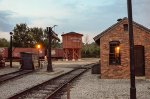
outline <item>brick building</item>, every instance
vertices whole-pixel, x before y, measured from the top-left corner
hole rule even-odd
[[[100,45],[100,61],[101,63],[100,68],[101,74],[101,78],[112,78],[110,79],[117,78],[129,78],[130,76],[130,64],[129,45],[129,39],[128,24],[128,20],[127,18],[123,18],[123,19],[118,20],[118,22],[107,29],[98,35],[94,37],[95,42]],[[150,30],[142,25],[139,24],[135,22],[133,22],[133,27],[134,43],[134,47],[135,65],[135,75],[138,76],[145,76],[146,78],[150,78]]]

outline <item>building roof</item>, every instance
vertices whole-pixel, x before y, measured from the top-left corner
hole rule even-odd
[[[61,36],[73,34],[74,35],[79,35],[83,36],[84,35],[79,33],[73,32],[68,32],[70,33],[62,34]]]
[[[100,43],[100,39],[103,35],[104,37],[104,34],[108,32],[109,31],[110,31],[117,26],[122,22],[125,20],[129,20],[128,19],[127,17],[122,18],[124,19],[119,19],[117,23],[114,24],[107,29],[102,32],[93,38],[96,43],[99,44]],[[133,24],[139,28],[141,28],[146,31],[150,33],[150,29],[149,29],[146,27],[140,24],[133,21]]]

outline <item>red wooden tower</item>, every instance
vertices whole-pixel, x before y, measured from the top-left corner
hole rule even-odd
[[[82,40],[82,36],[84,35],[77,33],[74,32],[70,32],[68,33],[60,35],[62,36],[62,42],[64,54],[64,58],[66,61],[70,60],[75,61],[76,60],[80,60],[81,58],[81,54]]]

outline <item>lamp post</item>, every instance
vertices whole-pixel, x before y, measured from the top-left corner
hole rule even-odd
[[[12,66],[12,37],[13,33],[11,31],[10,34],[10,43],[9,54],[10,66],[11,68]]]
[[[130,49],[130,99],[136,99],[136,94],[135,79],[135,73],[134,58],[134,44],[133,33],[133,29],[132,14],[132,0],[127,0],[128,13],[128,17],[129,29],[129,35]]]
[[[40,58],[39,51],[41,47],[41,45],[39,44],[37,45],[38,53],[38,65],[40,68]]]
[[[52,72],[53,70],[52,66],[51,53],[51,49],[52,35],[52,28],[51,27],[47,27],[48,41],[48,61],[47,70],[48,72]]]

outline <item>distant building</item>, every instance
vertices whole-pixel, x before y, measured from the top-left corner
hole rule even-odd
[[[126,18],[121,19],[123,20],[118,20],[118,22],[107,29],[101,33],[94,37],[95,42],[100,45],[100,64],[101,62],[100,68],[101,74],[101,78],[129,78],[130,76],[130,65],[129,40],[128,23],[128,19]],[[138,76],[145,76],[146,78],[150,78],[150,30],[142,25],[139,24],[135,22],[133,22],[133,26],[134,42],[134,53],[135,61],[135,75]]]
[[[28,52],[38,54],[38,49],[36,48],[12,48],[12,57],[16,59],[20,59],[20,53],[23,52]],[[63,49],[61,48],[52,48],[51,51],[52,56],[50,57],[53,59],[62,59],[63,57]],[[4,58],[8,59],[8,54],[9,56],[8,51],[10,49],[6,48],[0,48],[0,55],[1,53]],[[40,58],[44,58],[44,57],[46,53],[45,54],[45,49],[43,48],[39,50],[39,54]]]
[[[81,59],[81,55],[82,41],[82,36],[84,35],[74,32],[70,32],[68,33],[60,35],[62,36],[62,42],[64,54],[64,58],[66,61],[70,60],[75,61],[76,60],[80,60]]]

